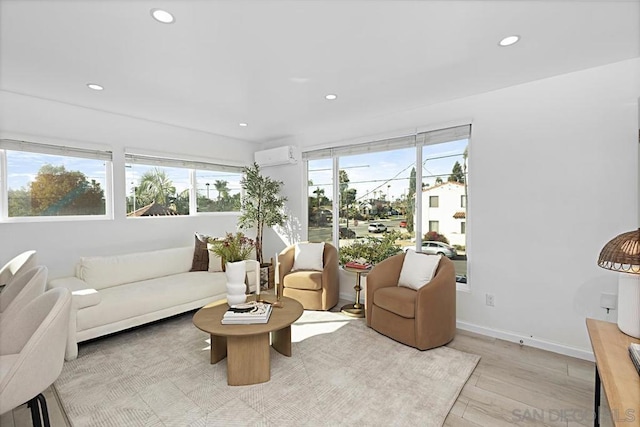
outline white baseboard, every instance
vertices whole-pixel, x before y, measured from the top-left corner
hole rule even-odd
[[[523,336],[513,332],[498,330],[458,320],[456,325],[459,329],[491,337],[548,351],[593,362],[595,360],[592,352],[539,339]],[[355,295],[353,291],[349,293],[340,293],[339,298],[350,302],[354,300]],[[361,292],[360,302],[364,304],[364,293]]]
[[[594,357],[592,352],[543,340],[522,336],[512,332],[498,330],[461,321],[457,321],[457,328],[467,331],[504,340],[511,342],[545,350],[569,356],[589,361],[595,361]]]
[[[339,299],[341,300],[345,300],[349,302],[355,302],[355,291],[354,291],[350,293],[340,293],[339,295]],[[364,305],[364,291],[361,291],[360,298],[360,303]]]

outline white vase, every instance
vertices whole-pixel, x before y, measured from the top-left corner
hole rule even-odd
[[[245,283],[246,269],[246,265],[244,261],[225,263],[225,272],[227,280],[227,301],[230,306],[243,303],[246,301],[246,288]]]

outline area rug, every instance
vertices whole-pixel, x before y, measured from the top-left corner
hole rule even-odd
[[[214,365],[209,364],[209,336],[192,325],[192,313],[80,345],[79,358],[66,363],[55,386],[65,412],[73,427],[98,426],[319,426],[362,425],[380,426],[401,425],[441,426],[460,392],[479,361],[478,356],[443,347],[427,351],[419,351],[396,342],[366,327],[364,319],[351,319],[339,313],[306,312],[292,327],[293,357],[286,357],[271,349],[271,381],[249,386],[227,386],[226,359]]]

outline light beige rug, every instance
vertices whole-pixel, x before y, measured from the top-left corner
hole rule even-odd
[[[366,327],[364,319],[351,319],[339,313],[306,312],[292,328],[293,356],[287,358],[271,349],[271,381],[259,385],[231,387],[226,383],[226,359],[215,365],[209,364],[209,337],[191,324],[192,313],[81,345],[78,360],[65,363],[63,371],[55,385],[65,411],[73,426],[254,426],[323,426],[356,425],[379,426],[404,425],[441,426],[462,388],[479,361],[479,357],[446,347],[422,352],[398,343]]]

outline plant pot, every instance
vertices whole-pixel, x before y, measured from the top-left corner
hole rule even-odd
[[[243,260],[238,262],[226,263],[225,267],[225,272],[227,280],[227,301],[230,306],[243,303],[246,301],[246,287],[245,283],[246,271],[246,264]]]

